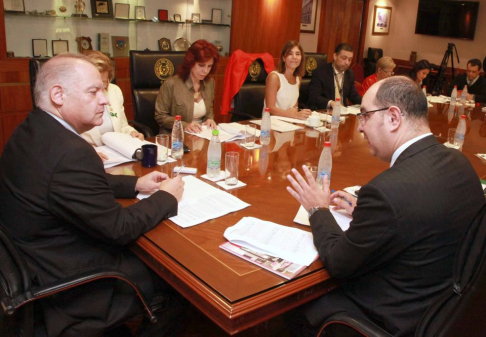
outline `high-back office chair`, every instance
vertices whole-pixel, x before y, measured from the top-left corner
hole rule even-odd
[[[261,59],[257,59],[250,65],[247,76],[243,84],[237,94],[234,96],[233,101],[234,108],[232,113],[231,121],[234,122],[250,119],[256,119],[261,118],[264,104],[266,79],[268,74],[265,70],[263,63]]]
[[[364,79],[364,70],[362,66],[358,63],[355,63],[351,68],[355,76],[355,81],[360,82],[358,83],[363,83]]]
[[[159,133],[159,126],[155,120],[155,103],[161,84],[168,78],[177,73],[177,70],[182,63],[186,52],[132,51],[130,52],[130,75],[133,100],[134,116],[133,126],[146,137],[151,137]]]
[[[383,58],[383,50],[379,48],[373,48],[369,47],[368,49],[368,53],[367,58],[363,58],[364,70],[364,76],[365,78],[371,75],[376,72],[376,63],[382,56]]]
[[[314,70],[320,67],[323,67],[327,62],[327,55],[322,53],[305,53],[306,60],[305,69],[305,73],[302,79],[302,82],[300,87],[298,104],[300,108],[307,108],[307,103],[309,96],[309,86]]]
[[[421,320],[415,334],[416,337],[434,336],[438,337],[453,336],[486,336],[486,320],[484,316],[486,309],[486,202],[470,225],[458,248],[453,267],[453,283],[451,288],[447,289],[437,301],[431,305]],[[338,335],[353,335],[358,332],[363,335],[370,336],[392,336],[367,320],[345,313],[340,313],[330,317],[324,324],[318,336],[323,336],[325,332],[331,330]]]
[[[31,58],[29,61],[29,70],[30,80],[31,94],[33,106],[34,108],[37,107],[35,100],[34,93],[34,88],[37,74],[43,64],[47,62],[50,58]],[[111,83],[116,84],[116,74],[111,82]],[[112,59],[113,68],[116,69],[115,66],[115,61]]]
[[[34,332],[34,301],[92,282],[110,278],[123,281],[133,288],[150,318],[153,323],[157,320],[138,286],[128,279],[127,275],[116,270],[108,269],[99,269],[91,271],[65,279],[60,280],[54,283],[44,286],[33,286],[31,283],[31,276],[22,255],[6,231],[0,226],[0,336],[33,336],[35,332],[45,335],[45,332],[40,331],[38,326]],[[134,317],[126,317],[127,321]],[[106,326],[106,330],[114,327]]]

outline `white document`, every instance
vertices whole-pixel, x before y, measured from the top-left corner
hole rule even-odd
[[[348,214],[345,210],[334,211],[335,205],[330,208],[331,215],[332,214],[336,221],[343,231],[345,231],[349,228],[351,220],[352,220],[352,216]],[[310,226],[308,215],[308,212],[301,205],[293,221],[299,224]]]
[[[145,144],[155,144],[147,141],[142,141],[127,134],[122,133],[118,132],[108,132],[103,134],[101,138],[104,144],[120,153],[126,157],[132,159],[133,155],[138,148]]]
[[[183,195],[178,207],[178,215],[170,218],[175,223],[181,227],[185,228],[193,226],[201,223],[250,206],[250,204],[246,203],[226,192],[212,186],[192,176],[186,176],[181,179],[185,182]],[[136,198],[143,199],[151,195],[149,194],[139,194]]]
[[[333,122],[332,121],[332,117],[331,115],[327,115],[322,113],[318,114],[320,115],[320,119],[323,121],[327,121],[329,123]],[[344,122],[345,121],[345,117],[341,116],[340,117],[340,122]]]
[[[349,106],[345,108],[347,114],[352,114],[356,115],[361,112],[359,103],[356,105]],[[342,110],[341,113],[342,115]]]
[[[441,95],[439,96],[431,96],[429,100],[432,103],[449,103],[450,101],[450,97],[445,96]]]
[[[218,125],[219,134],[219,138],[221,143],[232,140],[244,138],[244,135],[243,137],[239,137],[239,135],[232,134],[225,131],[221,128]],[[207,127],[206,125],[202,125],[202,130],[200,133],[190,132],[186,130],[185,132],[189,134],[195,135],[201,138],[208,139],[206,140],[211,140],[212,136],[212,129]]]
[[[318,253],[313,243],[312,233],[294,228],[284,226],[271,222],[265,221],[252,217],[244,217],[235,225],[226,229],[224,233],[224,237],[234,244],[245,247],[251,250],[270,255],[279,257],[292,262],[308,266],[318,257]]]
[[[236,137],[233,139],[243,139],[245,138],[246,128],[245,130],[245,125],[233,122],[234,123],[221,123],[218,125],[218,129],[223,130],[229,133],[234,135]],[[260,137],[260,130],[256,130],[256,137]]]
[[[293,118],[281,116],[272,116],[272,118],[287,122],[291,123],[302,124],[306,124],[307,120],[306,119],[304,120]]]
[[[304,128],[301,126],[299,126],[288,123],[278,119],[277,116],[271,116],[271,129],[275,131],[282,132],[286,132],[298,130]],[[261,120],[250,120],[250,122],[254,124],[261,125]]]
[[[106,169],[126,162],[136,161],[133,159],[131,159],[125,156],[105,145],[106,146],[95,147],[96,152],[100,152],[106,155],[110,159],[103,161],[104,167]]]

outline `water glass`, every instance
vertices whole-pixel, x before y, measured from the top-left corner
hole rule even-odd
[[[255,144],[256,126],[252,124],[248,124],[250,125],[246,125],[245,130],[246,131],[245,136],[245,144],[247,148],[252,148],[256,145]]]
[[[237,185],[238,181],[239,172],[239,153],[237,152],[227,152],[225,155],[225,181],[226,185],[230,186],[234,186]]]
[[[448,131],[448,137],[447,139],[449,144],[451,145],[455,145],[455,138],[456,128],[449,128]]]
[[[158,147],[158,155],[157,160],[160,162],[166,162],[168,157],[169,136],[170,135],[164,134],[160,134],[156,136],[156,143]]]

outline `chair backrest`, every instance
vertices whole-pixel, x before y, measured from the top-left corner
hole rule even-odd
[[[231,120],[232,122],[255,118],[261,118],[264,104],[266,79],[268,74],[265,70],[262,59],[256,59],[249,67],[247,76],[243,84],[238,92],[233,99],[233,114]]]
[[[455,258],[453,276],[453,286],[445,292],[439,300],[431,305],[422,319],[417,329],[415,336],[486,336],[486,320],[483,315],[486,310],[486,202],[472,222],[462,240]]]
[[[38,106],[37,105],[35,101],[34,90],[36,79],[37,74],[43,64],[47,62],[50,58],[31,58],[29,61],[29,71],[30,79],[31,93],[32,101],[34,108]],[[116,84],[116,73],[115,71],[115,75],[111,82],[111,83]],[[112,61],[113,69],[117,69],[115,67],[115,62],[112,58]]]
[[[28,336],[33,334],[33,312],[31,306],[23,306],[17,313],[12,307],[16,305],[18,298],[26,299],[25,293],[29,293],[31,286],[31,278],[26,264],[15,244],[4,229],[0,227],[0,318],[0,336]]]
[[[314,70],[319,67],[323,67],[327,62],[327,55],[323,53],[305,53],[306,58],[305,73],[302,79],[302,82],[300,87],[298,104],[300,108],[307,108],[307,104],[309,93],[309,86]]]
[[[355,84],[354,82],[356,92],[358,92],[361,96],[362,90],[362,84],[356,81],[355,80]]]
[[[185,52],[170,52],[148,51],[132,51],[130,53],[130,74],[134,112],[134,120],[149,127],[155,135],[159,133],[159,126],[155,120],[155,103],[161,84],[171,76],[177,73],[177,70],[182,63],[184,58]]]
[[[383,50],[380,48],[373,48],[369,47],[368,49],[368,53],[367,58],[363,59],[364,69],[364,76],[365,78],[376,72],[376,63],[382,56],[383,58]]]
[[[364,79],[364,70],[362,66],[360,64],[356,63],[351,68],[355,76],[355,81],[360,82],[358,83],[363,83]]]

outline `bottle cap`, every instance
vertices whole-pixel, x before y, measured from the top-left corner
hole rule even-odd
[[[324,146],[327,147],[331,147],[331,142],[327,141],[325,143],[324,141]]]
[[[265,108],[264,111],[266,112],[270,112],[270,108]]]
[[[212,131],[212,135],[214,136],[218,136],[219,134],[219,130],[215,129],[213,130]]]
[[[181,116],[180,115],[176,115],[175,118],[175,120],[179,120],[180,121],[181,120]]]
[[[340,101],[340,98],[336,98],[335,101],[338,102]]]
[[[466,115],[462,115],[461,117],[462,119],[466,119]]]
[[[454,85],[454,88],[457,88],[457,85]]]
[[[424,85],[423,88],[426,88],[426,85]]]

